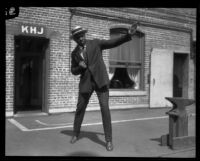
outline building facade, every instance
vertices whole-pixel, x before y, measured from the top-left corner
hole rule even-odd
[[[75,111],[77,102],[79,76],[72,75],[70,70],[71,62],[70,54],[76,45],[70,38],[70,31],[74,26],[79,25],[88,29],[87,38],[92,39],[96,38],[103,39],[108,39],[125,33],[128,27],[135,21],[139,21],[139,30],[133,40],[119,47],[103,51],[103,56],[110,79],[110,109],[167,107],[172,105],[164,97],[178,97],[195,98],[195,53],[193,47],[196,42],[196,8],[190,8],[121,8],[68,7],[20,7],[19,16],[13,19],[6,20],[6,116],[12,116],[24,111],[40,111],[44,113],[70,112]],[[87,110],[99,110],[97,95],[93,93],[88,106]]]

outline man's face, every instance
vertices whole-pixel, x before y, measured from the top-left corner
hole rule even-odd
[[[82,34],[75,35],[73,39],[74,39],[74,40],[78,45],[83,46],[85,45],[86,41],[85,33],[80,33]]]

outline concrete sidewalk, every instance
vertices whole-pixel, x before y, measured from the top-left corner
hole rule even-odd
[[[111,111],[113,134],[113,138],[114,150],[111,152],[106,151],[103,127],[101,121],[101,111],[91,111],[86,112],[81,130],[80,139],[73,145],[69,142],[72,135],[74,113],[67,113],[45,116],[19,117],[10,118],[6,119],[6,144],[5,146],[6,156],[82,156],[115,157],[162,157],[185,158],[195,158],[196,149],[194,146],[187,149],[173,150],[166,146],[161,146],[160,141],[160,137],[165,134],[168,134],[168,115],[165,114],[170,108],[148,109],[142,109],[114,110]],[[196,117],[195,112],[195,107],[192,106],[187,108],[189,115],[189,136],[195,136],[196,125],[195,124]]]

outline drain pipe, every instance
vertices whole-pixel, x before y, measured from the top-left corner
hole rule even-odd
[[[70,15],[69,20],[69,75],[71,72],[70,67],[71,69],[70,63],[71,65],[71,54],[70,56],[71,52],[71,35],[70,31],[71,33],[71,28],[72,18],[75,12],[75,9],[71,8],[69,8]]]
[[[193,80],[194,86],[194,98],[196,102],[196,89],[195,91],[196,87],[196,45],[194,45],[194,41],[193,37],[194,39],[193,35],[193,31],[191,28],[190,33],[190,59],[193,59],[194,69],[194,76],[193,74],[194,78],[194,82]]]

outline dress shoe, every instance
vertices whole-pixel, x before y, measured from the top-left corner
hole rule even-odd
[[[76,136],[72,136],[70,143],[73,144],[78,140],[78,137]]]
[[[106,146],[107,151],[112,151],[113,150],[113,146],[112,142],[108,142],[107,141]]]

